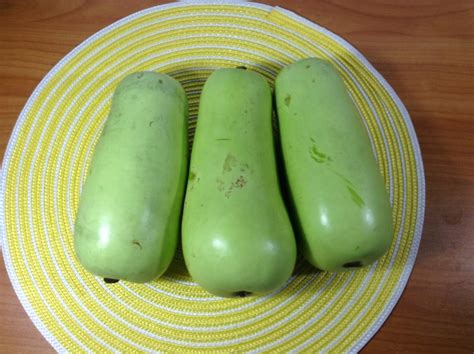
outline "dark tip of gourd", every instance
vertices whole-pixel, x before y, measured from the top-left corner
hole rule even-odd
[[[236,68],[238,69],[247,70],[247,67],[243,66],[237,66]]]
[[[110,284],[119,282],[119,279],[104,278],[104,282]]]
[[[351,268],[362,267],[362,263],[359,261],[352,261],[354,262],[349,262],[344,264],[343,267],[346,268]]]
[[[238,291],[233,293],[233,296],[237,297],[241,297],[243,298],[248,296],[252,294],[251,292],[245,291]]]

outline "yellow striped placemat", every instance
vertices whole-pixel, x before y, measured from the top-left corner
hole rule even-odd
[[[91,37],[71,52],[48,73],[30,97],[17,122],[5,155],[1,180],[0,213],[4,259],[14,288],[32,321],[55,349],[71,351],[149,351],[208,350],[221,351],[308,350],[357,351],[370,339],[390,313],[406,284],[416,256],[423,222],[425,188],[422,162],[417,140],[408,113],[391,87],[356,49],[336,35],[284,9],[252,3],[177,3],[151,8],[122,19]],[[111,285],[85,272],[75,258],[73,248],[73,224],[80,192],[92,151],[107,114],[114,86],[128,73],[141,70],[154,70],[174,76],[184,85],[190,101],[190,139],[194,129],[200,91],[207,76],[216,68],[244,65],[264,75],[271,82],[282,67],[298,59],[313,56],[327,58],[338,68],[363,116],[391,197],[396,224],[394,241],[388,254],[372,267],[348,273],[319,273],[302,261],[298,262],[295,273],[286,286],[266,296],[237,299],[224,299],[211,296],[194,283],[187,272],[180,251],[165,276],[145,285],[122,282]]]

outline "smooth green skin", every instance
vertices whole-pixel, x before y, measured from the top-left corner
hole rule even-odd
[[[86,180],[81,193],[75,226],[74,245],[77,256],[82,265],[90,272],[101,277],[143,283],[160,276],[168,267],[176,250],[187,170],[188,154],[187,131],[188,107],[186,95],[180,84],[169,76],[152,72],[140,72],[129,75],[120,82],[113,96],[111,109],[100,138],[96,145]]]
[[[194,141],[182,223],[182,240],[185,263],[193,279],[210,293],[223,297],[242,296],[252,293],[263,293],[282,287],[292,274],[296,258],[296,243],[290,221],[281,196],[277,174],[271,122],[272,104],[270,87],[264,78],[257,73],[239,69],[221,69],[214,72],[206,82],[201,95],[197,127]]]
[[[311,58],[296,62],[284,68],[277,77],[275,85],[276,101],[285,171],[291,203],[291,214],[303,253],[308,261],[321,270],[336,271],[370,264],[383,255],[391,245],[393,230],[392,211],[388,194],[376,160],[373,153],[367,131],[355,105],[352,100],[341,77],[330,63],[316,58]]]

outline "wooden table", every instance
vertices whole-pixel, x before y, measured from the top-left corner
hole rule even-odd
[[[365,348],[365,352],[397,351],[424,352],[474,352],[474,2],[470,0],[443,1],[439,0],[397,1],[382,0],[362,1],[336,0],[306,1],[263,1],[269,4],[288,8],[342,36],[360,50],[391,84],[407,107],[419,138],[424,161],[427,186],[427,203],[422,242],[411,278],[403,295],[388,320]],[[17,117],[34,88],[48,71],[66,54],[86,38],[105,26],[133,12],[155,5],[161,1],[98,0],[40,1],[0,0],[0,151],[4,152]],[[2,261],[0,267],[0,352],[51,352],[51,348],[36,329],[21,306],[12,288]]]

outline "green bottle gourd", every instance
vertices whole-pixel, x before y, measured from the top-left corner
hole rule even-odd
[[[160,276],[168,267],[174,255],[178,239],[182,206],[187,170],[188,153],[187,134],[188,107],[186,95],[181,85],[169,76],[153,72],[138,72],[124,78],[114,92],[110,111],[101,135],[96,145],[80,198],[75,225],[74,236],[75,252],[81,264],[90,272],[103,278],[143,283]]]
[[[182,221],[182,241],[185,263],[193,279],[210,293],[223,297],[244,296],[254,293],[263,293],[282,287],[293,272],[296,256],[296,244],[290,221],[282,199],[277,176],[272,128],[272,102],[270,86],[262,76],[250,70],[236,69],[220,69],[213,72],[206,82],[201,95],[197,125],[191,158],[190,169]]]
[[[393,231],[392,210],[385,184],[372,150],[369,136],[357,109],[349,94],[341,77],[330,63],[321,59],[309,58],[294,63],[284,68],[277,76],[275,85],[277,109],[283,158],[291,208],[291,213],[300,247],[307,260],[319,269],[330,271],[346,270],[370,264],[381,257],[390,248]]]

